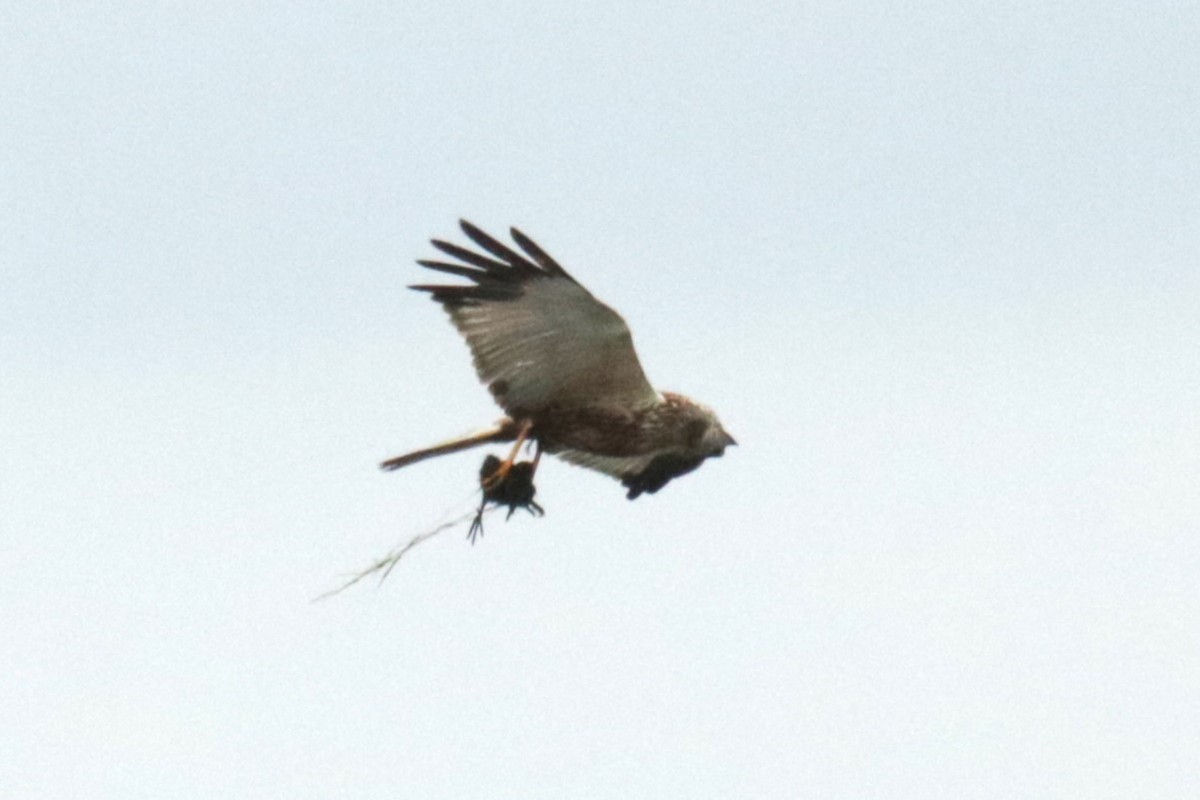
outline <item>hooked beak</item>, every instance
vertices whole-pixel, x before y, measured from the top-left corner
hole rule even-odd
[[[723,455],[726,448],[732,445],[738,445],[735,439],[722,429],[721,433],[721,437],[718,448],[712,455],[719,457]]]

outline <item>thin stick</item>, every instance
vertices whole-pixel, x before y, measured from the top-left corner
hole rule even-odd
[[[314,598],[312,602],[316,602],[340,593],[373,574],[379,573],[379,584],[383,582],[405,554],[417,545],[448,529],[456,526],[475,516],[479,511],[473,510],[457,518],[440,524],[429,531],[415,536],[405,544],[394,549],[365,569],[355,574],[341,585]],[[483,513],[490,513],[496,506],[485,509]]]

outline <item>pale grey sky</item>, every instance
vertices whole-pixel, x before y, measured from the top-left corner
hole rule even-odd
[[[5,798],[648,797],[1188,797],[1200,793],[1200,357],[1200,10],[1192,3],[848,3],[483,4],[9,4],[0,36],[0,592],[0,792]],[[629,503],[617,482],[554,461],[538,474],[545,519],[494,520],[474,549],[457,530],[421,545],[388,579],[313,606],[310,598],[465,503],[482,453],[380,474],[377,460],[485,424],[499,413],[475,381],[466,349],[434,304],[404,288],[462,215],[495,232],[518,224],[628,320],[651,381],[713,405],[742,446],[654,495]]]

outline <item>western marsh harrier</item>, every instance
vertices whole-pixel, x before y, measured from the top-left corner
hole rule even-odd
[[[510,472],[524,442],[535,442],[534,470],[543,452],[617,478],[628,490],[628,499],[658,491],[670,481],[697,468],[707,458],[721,456],[727,446],[736,444],[711,410],[680,395],[656,390],[648,383],[633,346],[630,332],[621,316],[595,298],[538,245],[515,227],[509,232],[520,253],[463,220],[460,228],[482,252],[434,239],[433,246],[457,262],[420,260],[420,266],[470,280],[466,285],[417,285],[409,288],[429,293],[445,310],[470,347],[476,371],[506,415],[487,429],[383,462],[381,468],[392,471],[418,461],[488,443],[514,442],[511,453],[500,465],[494,479],[500,482]]]

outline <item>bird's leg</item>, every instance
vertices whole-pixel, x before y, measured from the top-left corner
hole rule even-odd
[[[496,471],[483,482],[484,489],[490,489],[501,484],[510,472],[522,446],[528,438],[533,425],[532,420],[526,420],[521,426],[517,438],[509,455],[499,466]]]
[[[529,482],[531,490],[531,496],[526,506],[532,515],[539,517],[544,515],[544,511],[537,503],[532,500],[533,488],[533,478],[535,474],[542,455],[542,448],[539,440],[535,444],[535,454],[530,469]]]

